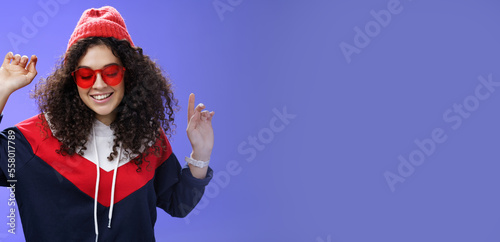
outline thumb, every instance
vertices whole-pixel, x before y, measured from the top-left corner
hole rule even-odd
[[[204,107],[205,106],[201,103],[197,105],[192,114],[192,115],[188,121],[188,125],[187,130],[188,131],[194,130],[198,124],[198,123],[200,119],[201,113],[201,109],[202,111]]]
[[[190,131],[196,128],[197,122],[200,118],[200,112],[196,110],[195,109],[194,113],[188,121],[188,124],[187,131]]]
[[[36,55],[32,55],[31,58],[30,62],[27,69],[28,70],[27,77],[28,78],[30,82],[34,79],[37,74],[36,66],[37,62],[37,58]]]

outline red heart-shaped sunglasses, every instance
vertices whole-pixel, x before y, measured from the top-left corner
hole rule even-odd
[[[85,89],[93,86],[97,78],[97,73],[100,73],[103,80],[106,84],[111,86],[115,86],[121,83],[126,68],[117,64],[112,64],[98,70],[94,70],[90,68],[86,67],[80,68],[72,72],[71,75],[73,76],[74,80],[78,86]]]

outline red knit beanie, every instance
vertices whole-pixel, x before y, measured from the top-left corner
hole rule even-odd
[[[91,37],[113,37],[119,40],[125,39],[130,42],[131,45],[134,46],[131,38],[127,30],[124,20],[116,9],[110,6],[105,6],[98,9],[91,8],[84,11],[68,43],[67,50],[80,39]]]

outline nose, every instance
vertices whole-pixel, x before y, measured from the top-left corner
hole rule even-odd
[[[103,81],[102,76],[100,72],[99,72],[97,73],[96,74],[96,81],[95,81],[93,86],[91,87],[94,89],[101,89],[107,87],[107,84]]]

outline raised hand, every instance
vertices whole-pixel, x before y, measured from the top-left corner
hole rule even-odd
[[[210,158],[214,143],[214,134],[211,121],[215,111],[209,112],[207,110],[201,111],[206,107],[201,103],[194,107],[195,99],[195,95],[191,93],[189,97],[188,110],[188,119],[187,134],[190,141],[193,150],[192,157],[194,160],[208,161]]]
[[[2,65],[0,68],[0,92],[9,95],[13,92],[31,83],[37,74],[36,68],[37,58],[35,55],[31,55],[31,60],[28,64],[28,56],[22,56],[22,57],[18,54],[14,56],[12,52],[9,52],[5,57]]]

